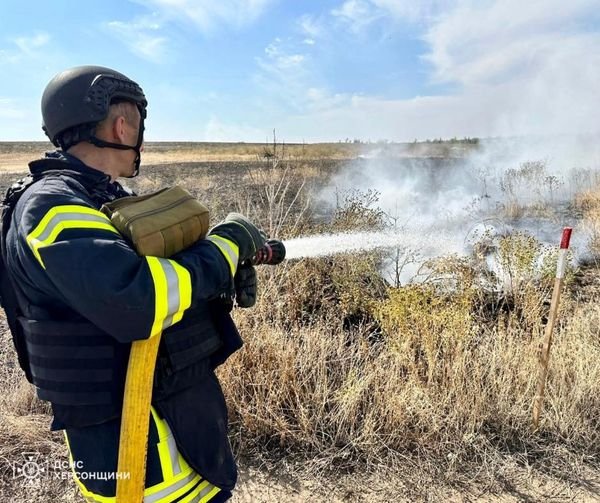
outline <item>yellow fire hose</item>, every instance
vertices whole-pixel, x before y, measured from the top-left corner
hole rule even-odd
[[[125,386],[118,458],[118,472],[121,477],[117,479],[116,503],[142,503],[145,486],[147,448],[153,380],[154,371],[161,334],[159,333],[148,339],[133,342],[129,359]]]
[[[181,187],[176,186],[143,196],[125,197],[104,205],[101,209],[122,236],[128,240],[140,256],[168,257],[206,236],[209,222],[209,210]],[[116,503],[142,503],[144,496],[147,450],[154,371],[162,333],[157,333],[148,339],[133,341],[129,358],[124,392],[119,445]]]

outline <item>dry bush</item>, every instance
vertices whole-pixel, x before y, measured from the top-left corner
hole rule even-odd
[[[67,458],[67,452],[64,442],[62,432],[49,433],[50,418],[46,415],[33,414],[25,416],[14,416],[3,411],[0,415],[0,496],[3,501],[11,501],[15,503],[25,503],[43,501],[58,501],[68,503],[81,501],[81,497],[77,492],[75,484],[57,476],[62,476],[65,470],[62,465]],[[19,467],[23,466],[27,453],[32,456],[40,470],[44,470],[39,478],[29,483],[15,471]]]
[[[269,236],[288,237],[298,236],[309,229],[312,223],[311,204],[311,193],[315,179],[322,176],[322,172],[312,164],[294,162],[286,151],[285,146],[278,146],[275,141],[270,148],[266,146],[260,166],[252,168],[248,167],[243,172],[243,176],[238,178],[239,182],[236,198],[236,210],[248,216],[262,227]]]
[[[587,191],[578,193],[573,201],[573,208],[583,213],[600,209],[600,191],[596,190],[587,190]]]
[[[247,171],[248,182],[241,187],[237,210],[247,215],[255,221],[260,223],[269,236],[296,236],[306,229],[306,225],[309,220],[307,213],[310,206],[310,197],[305,189],[307,180],[297,173],[292,171],[289,164],[269,161],[262,169]]]
[[[575,210],[581,212],[584,224],[583,228],[588,231],[589,237],[588,247],[590,254],[589,260],[597,264],[600,259],[600,189],[596,188],[596,190],[589,190],[578,194],[574,201],[573,205]]]
[[[502,174],[499,184],[500,189],[504,195],[506,201],[502,204],[503,216],[510,220],[517,220],[526,215],[537,217],[547,217],[551,215],[556,193],[564,183],[554,175],[548,174],[546,161],[530,161],[521,163],[518,168],[511,168]]]
[[[368,231],[380,230],[384,228],[386,223],[386,215],[377,205],[380,194],[376,191],[370,189],[366,191],[358,189],[342,192],[336,192],[336,204],[331,223],[331,227],[337,232]]]

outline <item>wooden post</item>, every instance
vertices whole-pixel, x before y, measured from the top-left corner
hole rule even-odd
[[[572,228],[567,227],[563,229],[557,265],[557,270],[551,302],[549,317],[545,330],[544,342],[540,352],[539,365],[539,375],[536,395],[534,400],[533,411],[533,427],[537,430],[539,426],[539,420],[542,408],[545,389],[553,330],[555,325],[558,311],[563,281],[566,267],[567,253],[569,246]]]

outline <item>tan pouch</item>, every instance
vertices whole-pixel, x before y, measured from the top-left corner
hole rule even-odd
[[[125,197],[103,205],[100,210],[109,217],[112,223],[121,234],[130,241],[140,255],[147,256],[168,257],[186,248],[198,240],[204,238],[208,231],[209,221],[209,210],[198,201],[188,192],[180,186],[169,187],[148,195]]]

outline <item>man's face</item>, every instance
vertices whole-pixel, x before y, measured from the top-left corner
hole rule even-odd
[[[127,103],[127,113],[123,116],[125,120],[124,123],[125,137],[123,143],[127,145],[135,146],[137,144],[140,125],[141,115],[137,107],[133,104]],[[135,161],[138,154],[133,150],[123,150],[123,173],[119,176],[129,176],[133,174],[135,170]],[[143,143],[139,150],[143,151]]]
[[[135,104],[130,102],[123,102],[116,104],[111,104],[108,117],[97,126],[96,131],[96,136],[100,139],[110,143],[115,143],[131,147],[135,147],[138,141],[139,130],[141,125],[141,115],[139,110]],[[110,153],[111,163],[112,178],[125,177],[133,175],[135,171],[137,154],[133,148],[126,149],[111,149]],[[143,144],[139,149],[143,151]]]

